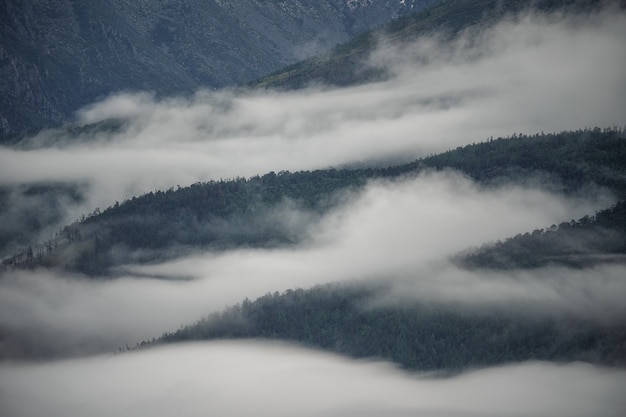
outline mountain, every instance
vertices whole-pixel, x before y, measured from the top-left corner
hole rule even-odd
[[[277,69],[325,50],[359,33],[420,9],[434,1],[430,0],[302,0],[291,2],[277,1],[243,0],[236,2],[193,0],[189,1],[127,0],[51,0],[44,3],[27,0],[7,0],[0,3],[0,137],[67,121],[77,109],[114,92],[133,90],[149,90],[161,95],[180,95],[202,88],[217,88],[245,83]]]
[[[530,12],[562,12],[587,13],[591,12],[604,2],[597,0],[449,0],[436,3],[420,12],[402,17],[380,28],[369,31],[337,46],[327,53],[323,53],[292,65],[261,78],[250,85],[257,88],[295,89],[317,84],[336,86],[345,86],[383,80],[387,75],[383,69],[365,65],[367,59],[376,49],[391,45],[397,46],[415,41],[418,37],[439,36],[446,36],[451,39],[467,30],[481,30],[506,18]]]
[[[72,21],[45,6],[71,4],[83,45],[69,52],[62,41],[49,57],[3,37],[1,49],[32,57],[37,67],[12,66],[34,106],[6,107],[25,114],[25,127],[49,124],[36,106],[56,112],[59,96],[74,104],[79,94],[107,94],[112,85],[139,85],[156,91],[114,94],[87,107],[77,115],[80,123],[7,137],[0,149],[0,386],[3,416],[138,414],[230,415],[341,415],[622,416],[626,378],[626,130],[622,126],[626,15],[613,6],[586,14],[597,1],[437,1],[431,10],[404,18],[255,84],[178,96],[202,83],[231,83],[217,77],[248,80],[249,64],[260,66],[295,38],[273,37],[268,10],[292,11],[309,3],[260,1],[46,1],[12,17],[26,26],[24,40],[44,26],[31,19],[59,19],[50,34],[73,33]],[[205,8],[215,21],[208,28],[228,27],[233,42],[221,43],[194,26]],[[341,2],[353,16],[383,3],[365,0]],[[337,16],[324,0],[304,10],[311,15]],[[347,88],[316,87],[275,92],[315,84],[348,85],[381,80]],[[36,93],[24,79],[36,80],[41,73],[49,77]],[[246,33],[260,40],[246,58]],[[576,13],[534,13],[564,7]],[[205,60],[204,47],[222,61]],[[56,87],[58,96],[38,94]],[[132,49],[144,39],[146,48]]]

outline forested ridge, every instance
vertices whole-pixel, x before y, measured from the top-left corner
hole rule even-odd
[[[237,247],[265,247],[297,243],[305,234],[306,228],[342,201],[348,191],[357,191],[374,179],[396,179],[433,170],[454,170],[462,172],[486,187],[508,184],[539,183],[558,193],[574,194],[586,187],[603,187],[616,195],[619,200],[626,199],[626,133],[619,128],[591,129],[550,134],[521,135],[487,140],[397,166],[270,173],[249,178],[223,179],[163,191],[159,190],[115,204],[103,210],[99,209],[59,231],[53,239],[32,246],[2,262],[3,268],[39,265],[64,268],[89,274],[102,274],[117,263],[135,261],[150,261],[159,257],[176,255],[170,250],[182,247],[199,247],[219,250]],[[611,217],[613,232],[606,235],[614,241],[609,253],[624,253],[622,234],[624,219],[617,206]],[[288,212],[299,217],[288,222],[283,215]],[[604,226],[594,222],[589,223],[594,226]]]
[[[319,285],[309,290],[299,289],[270,293],[254,301],[246,300],[241,303],[206,317],[192,325],[185,326],[150,342],[142,342],[137,348],[184,341],[241,338],[261,338],[287,340],[359,358],[384,358],[409,369],[453,371],[527,360],[582,361],[610,365],[626,365],[626,327],[622,322],[598,325],[585,319],[568,316],[551,316],[511,310],[492,310],[460,305],[422,302],[400,303],[393,305],[377,304],[376,299],[385,293],[385,288],[354,284]]]
[[[594,266],[599,263],[626,261],[626,200],[621,200],[613,206],[592,216],[584,216],[583,218],[520,234],[502,241],[486,244],[480,248],[458,256],[459,263],[466,267],[474,267],[505,269],[536,268],[554,264],[558,264],[581,268]]]

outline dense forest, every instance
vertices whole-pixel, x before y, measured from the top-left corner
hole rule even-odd
[[[318,286],[309,290],[297,289],[281,293],[270,293],[254,301],[248,300],[171,333],[164,334],[161,338],[140,344],[138,348],[183,341],[231,338],[262,338],[286,340],[359,358],[384,358],[409,369],[454,371],[526,360],[583,361],[608,365],[626,365],[626,327],[623,322],[599,326],[584,319],[565,316],[543,317],[541,313],[485,310],[450,304],[424,303],[400,303],[394,306],[377,304],[376,299],[385,293],[385,288],[353,284]]]
[[[305,236],[307,228],[342,201],[342,195],[360,189],[373,179],[396,179],[433,170],[457,170],[486,186],[510,184],[538,183],[558,193],[573,195],[590,186],[599,186],[611,192],[620,200],[626,199],[626,133],[619,128],[593,129],[549,134],[521,135],[487,140],[397,166],[270,173],[260,176],[205,182],[163,191],[159,190],[110,206],[104,210],[99,209],[61,230],[49,240],[27,248],[2,262],[2,268],[44,266],[62,268],[91,275],[106,274],[113,265],[134,261],[146,262],[178,254],[184,248],[204,248],[221,250],[238,247],[274,247],[298,242]],[[588,213],[596,221],[580,220],[588,226],[577,228],[576,218],[566,233],[566,225],[559,226],[559,236],[578,234],[583,241],[590,229],[594,229],[594,254],[624,254],[623,232],[624,228],[623,203],[600,215]],[[551,259],[583,255],[582,250],[559,245]],[[553,225],[544,225],[550,230],[541,234],[543,242],[554,241]],[[512,247],[529,238],[522,235],[501,247]],[[298,221],[285,221],[285,212],[298,213]],[[474,263],[485,262],[486,254],[472,257]],[[596,232],[611,227],[612,232]],[[491,259],[498,257],[492,249]],[[541,263],[541,257],[531,261]]]

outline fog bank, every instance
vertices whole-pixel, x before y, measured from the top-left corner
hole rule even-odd
[[[178,345],[121,355],[39,364],[0,364],[0,399],[5,417],[104,416],[118,415],[167,416],[225,415],[234,416],[367,416],[371,415],[400,416],[418,415],[443,417],[454,416],[580,416],[621,417],[625,406],[626,371],[619,369],[605,369],[581,364],[561,365],[542,363],[529,363],[465,373],[451,378],[434,378],[427,375],[404,373],[385,363],[357,361],[282,344],[251,342],[216,342]]]

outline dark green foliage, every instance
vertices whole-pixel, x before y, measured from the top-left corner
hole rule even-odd
[[[594,217],[586,216],[576,221],[567,222],[544,229],[518,235],[502,242],[486,245],[474,252],[459,257],[459,263],[466,267],[497,268],[501,269],[542,267],[551,264],[559,264],[574,267],[589,267],[601,262],[617,261],[623,263],[626,259],[626,201],[622,200],[612,207],[599,212]]]
[[[590,130],[563,132],[556,134],[536,134],[532,136],[514,134],[512,138],[499,138],[478,144],[468,145],[418,161],[425,166],[438,169],[451,168],[462,171],[481,183],[493,183],[513,181],[547,181],[556,178],[561,191],[568,193],[578,190],[586,184],[605,186],[617,194],[619,198],[626,198],[626,136],[621,129],[603,129],[595,128]]]
[[[307,225],[334,204],[333,193],[338,190],[363,185],[365,177],[354,171],[325,170],[321,171],[290,173],[284,171],[277,174],[273,172],[260,177],[194,184],[190,186],[173,190],[153,192],[111,207],[100,214],[88,217],[83,224],[87,230],[101,230],[102,241],[101,250],[122,244],[131,249],[163,250],[178,245],[209,247],[215,249],[251,246],[259,247],[290,243],[300,239]],[[280,214],[282,209],[301,213],[303,220],[291,226],[281,221]]]
[[[458,306],[417,303],[394,306],[377,306],[373,302],[382,290],[354,285],[349,286],[329,285],[306,290],[300,289],[266,295],[253,302],[247,301],[210,316],[193,325],[184,327],[173,333],[164,334],[156,343],[169,343],[190,340],[207,340],[225,338],[266,338],[293,341],[311,347],[320,348],[359,358],[381,358],[393,361],[408,369],[453,371],[471,367],[480,367],[527,360],[542,360],[565,361],[580,360],[604,364],[626,364],[626,327],[622,325],[597,326],[572,317],[542,317],[524,313],[498,312]]]

